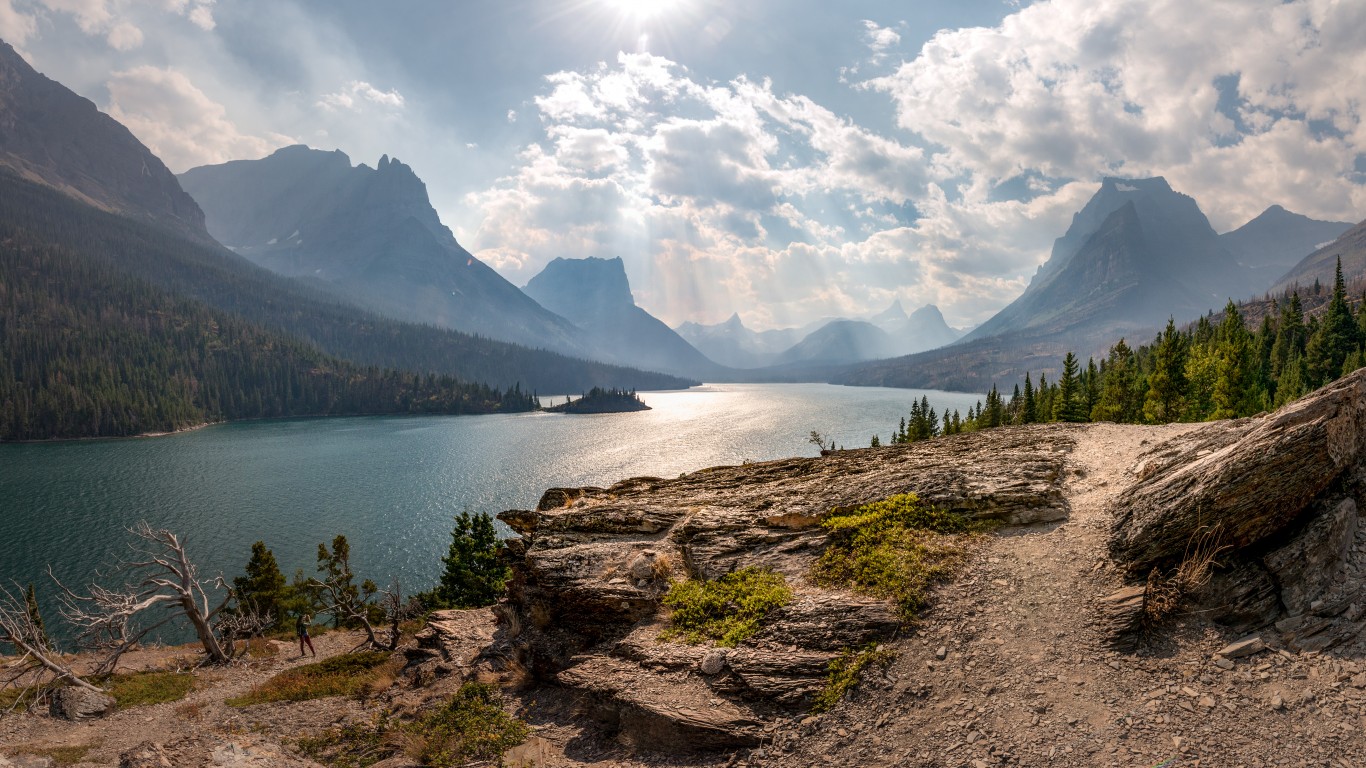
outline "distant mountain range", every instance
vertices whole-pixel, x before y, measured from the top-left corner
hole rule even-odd
[[[929,352],[856,366],[835,378],[842,383],[983,391],[992,384],[1019,381],[1027,370],[1056,372],[1066,351],[1098,356],[1121,337],[1145,343],[1170,316],[1181,322],[1222,308],[1229,299],[1242,300],[1270,289],[1269,270],[1279,263],[1294,262],[1323,242],[1319,239],[1338,226],[1274,209],[1223,238],[1216,234],[1194,200],[1173,190],[1164,179],[1107,179],[1073,221],[1020,297],[955,344]]]
[[[567,319],[584,332],[584,340],[602,359],[690,377],[715,378],[721,368],[663,323],[635,304],[622,260],[597,258],[571,259],[555,258],[522,289],[541,306]]]
[[[459,245],[431,205],[423,182],[403,163],[384,155],[375,168],[353,166],[346,154],[293,145],[264,158],[194,168],[180,175],[180,182],[205,210],[208,233],[255,263],[285,276],[320,280],[349,299],[396,319],[430,324],[530,346],[586,356],[591,352],[571,322],[545,309]]]
[[[206,420],[337,413],[476,412],[529,407],[528,391],[579,392],[597,386],[636,389],[680,388],[696,382],[674,376],[585,361],[456,332],[390,320],[349,304],[311,284],[270,273],[217,244],[203,228],[200,209],[159,161],[122,126],[58,84],[36,73],[8,45],[0,45],[0,283],[19,299],[0,311],[0,362],[0,414],[0,439],[117,435],[174,428]],[[535,303],[513,287],[509,299]]]
[[[1276,293],[1297,287],[1308,288],[1316,282],[1332,287],[1339,258],[1346,281],[1359,281],[1366,277],[1366,220],[1344,232],[1336,239],[1306,256],[1278,280],[1273,289]]]
[[[937,307],[926,305],[907,315],[899,301],[894,301],[885,311],[866,319],[826,318],[803,327],[755,332],[745,327],[737,314],[721,324],[708,325],[686,322],[675,328],[679,334],[713,359],[735,368],[750,369],[812,365],[821,366],[840,365],[908,354],[945,345],[959,339],[964,333],[948,326]]]

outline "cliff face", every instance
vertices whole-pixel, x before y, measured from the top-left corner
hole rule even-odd
[[[912,491],[933,504],[977,518],[1018,525],[1064,519],[1068,509],[1061,493],[1064,458],[1073,445],[1075,431],[1064,427],[984,432],[935,442],[699,471],[677,479],[635,478],[607,488],[551,489],[534,511],[510,511],[499,516],[522,536],[511,542],[517,561],[510,606],[525,629],[517,642],[521,657],[537,677],[586,694],[627,741],[657,749],[756,745],[773,718],[804,711],[826,682],[828,664],[843,652],[893,637],[900,623],[890,602],[812,585],[807,577],[827,538],[818,521],[833,508],[853,506]],[[731,650],[661,642],[661,600],[672,579],[694,576],[710,579],[746,566],[765,566],[784,575],[797,595],[754,640]]]

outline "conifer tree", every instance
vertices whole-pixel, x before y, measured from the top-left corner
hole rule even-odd
[[[1023,394],[1022,415],[1022,423],[1028,424],[1037,422],[1037,406],[1035,392],[1031,380],[1029,372],[1026,372]]]
[[[1056,421],[1073,422],[1085,421],[1085,416],[1080,412],[1084,402],[1081,399],[1080,384],[1078,374],[1079,364],[1074,354],[1069,351],[1064,359],[1062,374],[1058,384],[1058,389],[1055,401],[1053,405],[1054,410],[1053,417]]]
[[[233,579],[233,593],[240,607],[256,611],[273,619],[278,623],[284,622],[289,590],[284,576],[272,552],[262,540],[252,544],[252,553],[245,569],[245,575]]]
[[[1225,309],[1225,317],[1219,328],[1216,357],[1217,363],[1217,373],[1212,392],[1212,419],[1234,418],[1255,413],[1260,400],[1256,393],[1250,337],[1236,304],[1230,299]]]
[[[491,516],[486,513],[472,514],[466,511],[456,516],[450,545],[447,556],[443,558],[445,569],[435,595],[444,605],[456,608],[475,608],[494,604],[502,594],[511,571],[501,558],[504,542],[498,538]]]
[[[1152,368],[1148,378],[1148,390],[1143,407],[1144,418],[1150,423],[1168,423],[1180,420],[1185,407],[1187,345],[1185,336],[1177,331],[1173,319],[1169,318],[1167,326],[1157,339],[1153,354]]]
[[[1109,351],[1109,356],[1103,367],[1104,372],[1102,390],[1098,401],[1092,410],[1091,419],[1095,421],[1110,421],[1118,423],[1132,422],[1138,420],[1139,410],[1136,389],[1137,370],[1136,357],[1122,337]]]

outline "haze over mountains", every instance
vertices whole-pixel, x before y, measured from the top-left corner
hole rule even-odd
[[[1170,316],[1182,322],[1269,290],[1268,266],[1298,258],[1273,253],[1301,254],[1315,249],[1325,232],[1339,226],[1273,210],[1226,239],[1216,234],[1194,200],[1173,190],[1164,178],[1107,179],[1055,244],[1051,254],[1020,297],[954,345],[917,355],[858,366],[836,380],[843,383],[973,390],[980,391],[995,381],[1019,381],[1027,370],[1057,370],[1063,354],[1073,350],[1083,357],[1101,354],[1121,336],[1145,343]],[[1259,249],[1249,242],[1275,231],[1276,249]],[[1229,250],[1230,243],[1248,261],[1245,265]]]
[[[715,376],[721,368],[665,324],[635,304],[622,259],[557,259],[553,260],[525,286],[524,291],[541,306],[568,319],[586,334],[586,342],[603,359],[683,375],[699,377]]]
[[[580,355],[589,354],[572,324],[542,307],[460,246],[430,204],[424,184],[408,166],[385,155],[374,169],[353,165],[345,154],[292,145],[264,158],[194,168],[179,176],[183,186],[204,208],[208,233],[248,259],[281,275],[321,279],[347,296],[386,315],[411,322],[427,323],[524,345]]]
[[[598,386],[650,389],[689,386],[687,379],[581,360],[450,331],[386,319],[298,281],[273,274],[215,243],[199,222],[200,210],[170,172],[121,125],[30,67],[7,45],[0,49],[0,125],[8,125],[0,173],[0,289],[12,298],[0,316],[0,439],[118,435],[177,428],[206,420],[345,413],[474,412],[532,407],[528,391],[575,392]],[[535,305],[513,287],[513,296]]]

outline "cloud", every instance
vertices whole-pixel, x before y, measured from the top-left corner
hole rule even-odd
[[[864,28],[863,40],[872,53],[872,62],[878,63],[885,59],[889,50],[900,44],[901,40],[901,35],[890,27],[882,27],[875,22],[870,20],[862,21]]]
[[[391,110],[403,109],[405,102],[404,97],[395,89],[383,91],[364,81],[353,80],[341,89],[335,92],[322,95],[316,105],[331,111],[340,110],[360,111],[367,102]]]
[[[65,13],[73,16],[82,31],[89,35],[96,35],[104,32],[112,26],[113,15],[107,0],[41,0],[43,6],[53,11]]]
[[[743,307],[748,321],[761,325],[804,321],[820,314],[864,312],[868,302],[898,297],[872,286],[907,286],[926,270],[909,259],[859,254],[865,219],[898,226],[907,202],[923,195],[928,177],[923,150],[868,131],[803,96],[776,94],[771,83],[740,78],[721,84],[701,81],[677,63],[651,54],[625,54],[588,72],[557,72],[546,78],[547,92],[534,100],[543,130],[542,139],[523,150],[515,173],[467,199],[482,212],[482,224],[471,242],[479,256],[522,283],[555,256],[624,256],[639,302],[672,321],[702,316],[719,318]]]
[[[19,11],[15,9],[11,0],[0,0],[0,38],[18,48],[22,48],[25,43],[36,33],[36,21],[33,16]]]
[[[129,70],[114,72],[107,83],[110,99],[108,113],[126,126],[174,171],[179,172],[198,165],[220,163],[230,160],[261,157],[278,147],[293,142],[286,136],[259,137],[243,134],[227,116],[225,108],[208,97],[180,71],[141,65]]]
[[[143,42],[143,33],[138,27],[126,22],[119,22],[109,32],[106,39],[111,48],[122,51],[127,51],[135,49],[141,46]]]
[[[969,177],[990,184],[1028,174],[1059,180],[1092,179],[1101,174],[1162,175],[1203,204],[1218,228],[1235,226],[1276,201],[1322,216],[1359,218],[1366,198],[1349,177],[1354,157],[1366,147],[1360,111],[1364,94],[1356,74],[1366,68],[1366,49],[1359,42],[1366,25],[1366,5],[1325,0],[1226,0],[1193,5],[1175,0],[1049,0],[1009,15],[1000,26],[941,32],[891,75],[867,81],[865,87],[892,97],[899,125],[934,147],[937,178]]]

